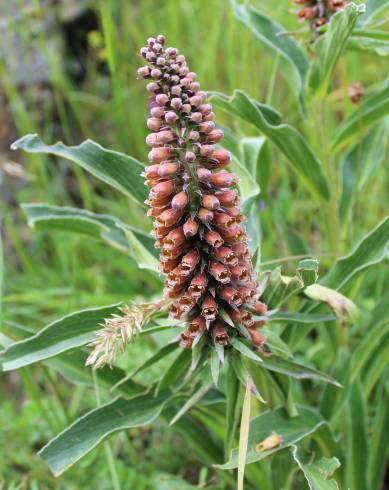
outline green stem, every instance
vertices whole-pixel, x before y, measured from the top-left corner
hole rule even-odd
[[[117,473],[114,459],[112,451],[109,443],[105,441],[104,446],[107,462],[110,470],[112,481],[112,485],[114,490],[121,490],[119,479]],[[92,368],[92,375],[93,381],[96,400],[98,406],[102,405],[101,404],[101,399],[96,370]]]

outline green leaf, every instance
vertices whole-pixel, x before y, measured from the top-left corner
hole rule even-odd
[[[352,379],[354,380],[361,372],[366,364],[369,362],[378,346],[382,344],[387,344],[389,331],[389,321],[387,307],[389,303],[389,296],[387,293],[372,312],[372,319],[369,323],[366,332],[361,340],[357,345],[354,350],[351,357],[351,361]]]
[[[279,408],[275,411],[267,412],[251,419],[248,444],[248,450],[246,462],[248,464],[259,461],[276,452],[286,447],[289,447],[312,433],[325,423],[318,411],[312,409],[304,406],[297,405],[299,415],[293,418],[289,418],[284,408]],[[278,446],[268,450],[258,452],[255,448],[274,432],[281,436],[283,440]],[[238,450],[234,449],[228,462],[217,467],[224,470],[237,468],[238,464]]]
[[[133,245],[135,239],[138,247],[142,246],[150,253],[157,257],[158,253],[154,247],[154,240],[149,235],[142,231],[125,224],[113,216],[93,213],[82,209],[67,207],[62,207],[45,204],[37,204],[21,204],[21,207],[27,216],[29,225],[38,229],[51,231],[55,229],[83,234],[96,238],[100,238],[112,246],[132,256],[131,244],[127,238],[125,230],[130,231],[133,237]]]
[[[377,15],[379,15],[389,8],[389,0],[366,0],[365,4],[366,6],[366,12],[359,20],[359,24],[364,25],[371,22]]]
[[[220,360],[218,355],[215,349],[211,349],[211,358],[210,363],[212,378],[215,385],[216,386],[218,386],[219,375],[220,369]]]
[[[295,460],[299,467],[302,471],[308,483],[310,490],[340,490],[335,479],[328,480],[328,479],[340,465],[339,461],[336,457],[328,458],[324,457],[315,462],[311,462],[303,463],[299,448],[295,444],[292,448],[292,453]]]
[[[254,36],[277,56],[280,56],[284,62],[284,67],[289,70],[286,75],[286,79],[290,84],[292,89],[301,100],[302,92],[309,64],[307,57],[304,51],[295,41],[293,37],[283,35],[287,30],[273,19],[266,16],[258,10],[245,3],[240,5],[234,0],[232,0],[232,10],[237,19],[245,25],[252,32]]]
[[[144,167],[139,161],[122,153],[106,149],[91,140],[87,140],[77,146],[69,147],[60,142],[53,145],[47,145],[35,134],[30,134],[21,138],[12,144],[11,148],[14,150],[23,150],[30,153],[41,153],[53,155],[67,159],[80,166],[96,177],[105,182],[139,203],[143,203],[146,198],[148,193],[144,184],[144,180],[140,175]]]
[[[354,32],[354,34],[348,43],[348,49],[356,51],[367,51],[372,54],[375,54],[379,56],[389,56],[389,38],[388,34],[384,31],[367,31],[359,30]]]
[[[279,311],[268,316],[269,323],[288,323],[307,324],[325,322],[332,321],[336,318],[332,315],[317,314],[303,313],[299,313]]]
[[[182,349],[176,358],[165,372],[158,385],[157,391],[163,391],[169,388],[176,389],[178,385],[183,379],[187,373],[190,367],[192,359],[192,353],[191,349]]]
[[[231,162],[229,166],[232,172],[238,176],[239,180],[239,190],[242,202],[243,207],[252,201],[254,197],[259,195],[260,191],[259,187],[254,178],[247,168],[234,157],[233,156]]]
[[[258,128],[262,132],[275,144],[286,157],[290,163],[293,169],[302,180],[303,183],[318,197],[325,200],[329,199],[329,190],[328,183],[319,160],[306,140],[295,128],[287,124],[283,124],[279,121],[274,122],[269,118],[269,113],[272,109],[259,103],[252,99],[244,92],[240,90],[236,90],[231,98],[221,93],[213,93],[211,99],[215,106],[239,117]]]
[[[344,51],[347,41],[357,23],[359,16],[366,10],[364,5],[357,6],[355,3],[350,3],[345,9],[338,12],[332,16],[329,27],[325,34],[320,36],[314,45],[315,57],[310,67],[307,83],[312,92],[322,96],[327,94],[333,75],[336,66],[339,59]]]
[[[231,338],[230,341],[231,345],[239,352],[250,359],[256,362],[262,362],[262,359],[253,351],[242,341],[237,339],[238,338]]]
[[[225,457],[229,457],[237,428],[242,404],[242,400],[240,394],[240,382],[236,376],[232,365],[229,358],[228,359],[225,383],[226,405],[226,417],[225,440]]]
[[[127,225],[121,224],[121,227],[124,232],[131,251],[131,255],[137,264],[142,269],[148,269],[152,271],[156,274],[158,273],[158,267],[159,263],[158,256],[158,252],[154,246],[154,241],[148,236],[140,236],[134,229]]]
[[[367,481],[366,462],[368,454],[368,448],[366,434],[366,421],[365,408],[361,386],[359,382],[355,381],[351,387],[348,405],[348,413],[347,420],[348,424],[347,437],[347,455],[345,459],[347,487],[354,490],[368,490],[369,488]]]
[[[389,86],[388,84],[377,93],[367,98],[365,98],[359,107],[355,109],[337,129],[335,138],[332,143],[332,147],[336,150],[345,145],[350,143],[353,139],[356,136],[363,130],[378,122],[382,118],[389,114]]]
[[[248,442],[250,423],[251,399],[251,387],[252,383],[249,378],[246,382],[245,392],[242,410],[239,439],[238,460],[238,483],[237,490],[244,490],[244,475],[246,463],[247,452],[248,446]]]
[[[358,142],[345,156],[341,161],[342,189],[341,200],[339,206],[340,215],[342,222],[348,225],[352,217],[352,209],[358,194],[360,195],[369,178],[373,172],[384,160],[386,143],[389,127],[389,120],[378,125],[371,130],[362,141]]]
[[[317,281],[318,277],[319,264],[317,259],[306,259],[300,261],[296,270],[298,274],[305,286],[308,286],[315,283]]]
[[[114,313],[118,313],[120,304],[83,310],[73,313],[53,322],[41,330],[33,336],[13,344],[4,351],[0,353],[0,361],[4,370],[6,371],[19,368],[57,355],[63,352],[86,344],[95,339],[95,332],[99,329],[99,325],[104,322],[105,318],[109,317]]]
[[[273,354],[271,356],[263,358],[261,366],[266,369],[280,373],[298,379],[309,379],[323,381],[334,385],[338,387],[341,387],[337,380],[323,372],[298,363],[292,360],[282,358]]]
[[[389,431],[389,412],[388,408],[389,400],[387,392],[382,384],[376,404],[376,412],[373,424],[371,430],[371,440],[368,453],[368,480],[371,484],[371,490],[381,490],[385,476],[385,468],[388,456],[389,456],[389,446],[387,442]]]
[[[212,382],[205,382],[199,389],[194,392],[192,396],[190,396],[183,406],[179,410],[171,420],[169,425],[173,425],[179,420],[197,403],[205,396],[212,386]]]
[[[241,157],[241,161],[258,184],[262,192],[266,191],[271,175],[271,154],[269,144],[265,138],[261,136],[257,136],[253,137],[247,137],[241,138],[239,144]]]
[[[379,263],[384,260],[387,254],[389,241],[389,216],[381,222],[372,230],[366,235],[362,239],[356,246],[350,254],[344,257],[339,258],[326,276],[321,281],[323,285],[340,290],[344,289],[348,284],[352,280],[359,274],[363,272],[368,268]]]
[[[113,386],[112,385],[111,391],[113,391],[119,387],[123,383],[129,380],[142,371],[155,364],[178,348],[180,342],[176,341],[177,342],[171,342],[163,346],[159,350],[143,363]]]
[[[39,453],[40,457],[48,463],[54,475],[59,476],[99,444],[109,435],[117,431],[137,427],[142,427],[151,423],[157,418],[172,396],[168,393],[162,393],[155,398],[150,394],[141,395],[129,400],[119,398],[105,405],[95,409],[80,418],[48,443]]]
[[[304,294],[311,299],[326,303],[336,317],[342,324],[355,323],[359,316],[359,311],[356,305],[349,299],[340,293],[330,288],[325,287],[320,284],[312,284],[304,289]]]

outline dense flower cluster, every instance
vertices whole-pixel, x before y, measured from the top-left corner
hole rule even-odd
[[[214,146],[223,139],[223,132],[215,127],[214,114],[205,94],[196,80],[196,73],[190,71],[183,55],[179,54],[177,48],[164,48],[164,36],[148,39],[147,46],[141,49],[140,54],[149,64],[138,69],[138,78],[150,80],[148,84],[150,116],[146,123],[151,132],[145,140],[151,148],[149,158],[152,164],[145,168],[146,183],[151,189],[147,203],[150,207],[148,215],[154,217],[153,232],[156,239],[155,246],[160,249],[160,272],[167,275],[164,290],[165,297],[173,299],[169,312],[173,318],[186,320],[186,328],[181,337],[183,347],[193,347],[202,334],[207,335],[210,342],[228,346],[230,337],[239,333],[230,323],[245,325],[254,344],[261,346],[266,338],[255,329],[264,323],[253,319],[252,312],[260,315],[266,313],[266,306],[257,301],[257,283],[247,243],[247,235],[241,224],[244,218],[237,206],[239,198],[236,188],[239,178],[225,169],[231,160],[230,152]],[[229,316],[232,322],[224,321]]]
[[[332,14],[344,8],[348,2],[348,0],[294,0],[295,3],[303,6],[298,13],[299,20],[304,21],[309,21],[313,30],[316,31],[320,27],[328,22]]]

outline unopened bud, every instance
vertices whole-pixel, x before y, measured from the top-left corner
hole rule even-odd
[[[200,208],[198,212],[198,216],[201,221],[205,224],[208,224],[213,220],[214,214],[213,212],[205,208]]]
[[[235,223],[234,219],[232,218],[228,214],[220,212],[216,212],[218,213],[215,213],[213,222],[217,227],[226,228],[231,228]],[[217,199],[216,196],[215,199]]]
[[[165,115],[165,121],[169,124],[173,124],[177,121],[178,117],[173,111],[168,111]]]
[[[173,109],[178,110],[182,107],[182,102],[180,98],[173,98],[170,104]]]
[[[174,225],[181,216],[182,214],[181,210],[173,209],[167,209],[157,217],[156,222],[162,225],[163,226],[168,227]]]
[[[223,139],[224,135],[223,131],[219,129],[215,128],[217,129],[213,129],[210,133],[207,134],[206,141],[208,143],[217,143]]]
[[[173,197],[172,202],[172,208],[177,210],[181,210],[185,208],[187,206],[188,202],[188,197],[185,191],[181,191]]]
[[[199,123],[202,121],[202,117],[201,113],[197,112],[193,112],[190,116],[190,119],[192,122]]]
[[[266,337],[262,334],[253,329],[249,328],[248,327],[247,331],[249,334],[252,341],[256,346],[261,347],[265,344],[266,340]]]
[[[199,128],[200,132],[206,133],[210,133],[215,127],[215,125],[213,121],[206,121],[199,124]]]
[[[212,175],[210,179],[211,184],[215,186],[223,188],[228,187],[230,187],[238,184],[239,180],[235,175],[227,172],[222,171],[212,174]]]
[[[198,111],[205,115],[211,112],[212,110],[212,105],[210,104],[202,104],[198,107]]]
[[[167,162],[161,163],[158,167],[158,173],[159,177],[164,178],[168,178],[173,176],[176,175],[179,170],[180,166],[179,162],[175,161],[169,161]]]
[[[210,210],[215,210],[219,209],[220,205],[220,203],[216,196],[212,195],[204,195],[202,199],[202,205],[206,208]]]
[[[200,150],[200,155],[206,157],[211,157],[214,151],[214,146],[212,145],[201,145]]]
[[[182,108],[182,112],[188,114],[191,112],[191,108],[190,104],[183,104]]]
[[[182,77],[186,77],[186,76],[189,72],[189,68],[186,66],[182,66],[179,70],[179,75]]]
[[[196,160],[196,156],[194,152],[190,151],[187,151],[185,154],[185,160],[190,163],[192,163]]]
[[[140,67],[137,72],[139,77],[143,79],[149,77],[150,73],[150,71],[148,67]]]
[[[192,130],[189,134],[189,140],[194,142],[198,141],[200,137],[200,133],[196,131]]]
[[[157,198],[157,199],[162,198],[169,196],[174,192],[175,188],[175,183],[173,180],[170,180],[166,181],[160,182],[153,187],[151,191],[151,196]]]
[[[268,308],[266,304],[262,302],[258,301],[253,305],[253,306],[251,310],[254,314],[261,316],[265,316],[267,314]]]
[[[187,78],[192,81],[196,80],[197,76],[198,75],[194,72],[190,72],[187,74]]]
[[[166,105],[169,101],[169,97],[165,94],[158,94],[156,97],[156,102],[161,106],[162,106]]]
[[[154,68],[156,69],[151,70],[151,77],[157,80],[160,79],[160,78],[162,74],[161,70],[158,69],[158,68]]]
[[[161,125],[161,121],[160,119],[155,117],[152,117],[147,119],[147,126],[150,130],[154,131],[158,131],[160,129]]]
[[[237,191],[235,190],[229,190],[227,191],[217,191],[215,194],[219,200],[222,206],[233,206],[237,205],[239,201],[239,197]]]
[[[156,147],[158,148],[154,148],[149,152],[148,157],[150,161],[157,161],[159,162],[165,160],[170,156],[171,152],[170,148],[166,147]]]
[[[199,226],[198,224],[194,219],[190,218],[184,223],[183,227],[184,233],[187,238],[195,236],[197,234]]]
[[[179,96],[181,95],[182,91],[181,87],[177,85],[176,85],[172,87],[171,90],[172,95],[180,97]]]
[[[200,181],[203,182],[208,182],[212,173],[211,171],[205,168],[201,168],[201,167],[197,169],[197,175]]]
[[[164,107],[158,106],[154,107],[152,107],[150,111],[150,115],[155,118],[159,118],[159,119],[163,117],[165,112],[163,108]]]

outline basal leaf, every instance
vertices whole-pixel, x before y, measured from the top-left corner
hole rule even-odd
[[[299,416],[290,418],[284,408],[279,408],[275,411],[267,412],[250,420],[250,426],[248,444],[248,449],[246,463],[249,464],[259,461],[276,452],[286,447],[289,447],[312,433],[325,423],[318,412],[310,408],[298,405]],[[273,433],[278,434],[281,438],[280,444],[268,450],[258,450],[258,445]],[[217,467],[221,469],[233,469],[238,467],[238,450],[234,449],[228,462]]]
[[[304,51],[295,41],[293,37],[283,35],[287,30],[273,19],[268,17],[258,10],[246,3],[240,5],[234,0],[232,0],[232,10],[237,19],[241,22],[252,32],[254,36],[277,56],[280,56],[284,62],[284,67],[289,71],[286,75],[286,79],[291,85],[292,90],[296,92],[297,97],[302,98],[302,92],[309,64],[307,57]]]
[[[154,246],[154,241],[151,236],[140,230],[125,224],[113,216],[93,213],[79,208],[63,207],[55,206],[41,203],[37,204],[21,204],[22,209],[26,213],[29,225],[38,229],[51,231],[55,229],[88,235],[95,238],[99,238],[116,248],[127,254],[136,256],[135,248],[133,252],[130,247],[131,243],[137,247],[144,247],[150,253],[157,257],[157,252]],[[128,241],[125,230],[131,231],[132,243]]]
[[[156,419],[172,396],[165,392],[155,397],[151,394],[142,395],[128,400],[119,398],[88,413],[79,419],[53,439],[39,452],[40,457],[48,463],[54,475],[59,476],[99,444],[109,435],[120,430],[148,425]]]
[[[322,96],[326,94],[329,88],[336,65],[345,48],[347,40],[351,34],[358,21],[358,17],[366,10],[364,5],[357,6],[355,3],[350,3],[345,9],[338,12],[332,16],[329,27],[325,34],[320,36],[314,45],[315,57],[310,67],[307,83],[312,92]]]
[[[110,317],[113,313],[117,313],[119,304],[114,305],[83,310],[73,313],[53,322],[38,332],[33,336],[13,344],[4,351],[0,353],[0,362],[5,371],[19,368],[57,355],[63,352],[86,344],[95,339],[95,331],[99,329],[99,324],[103,323],[105,318]]]
[[[377,93],[364,99],[360,106],[353,111],[337,129],[335,138],[332,143],[332,147],[336,150],[345,145],[350,143],[355,136],[365,129],[376,123],[381,119],[389,114],[389,83]]]
[[[80,166],[96,177],[122,192],[129,197],[133,198],[137,202],[142,204],[147,196],[147,190],[144,184],[144,180],[140,175],[144,167],[139,161],[125,154],[103,148],[98,144],[89,139],[77,146],[68,147],[61,142],[51,145],[47,145],[35,134],[29,134],[14,142],[11,147],[14,150],[23,150],[30,153],[41,153],[53,155],[67,159]]]
[[[293,169],[302,180],[302,181],[315,195],[326,201],[329,197],[329,187],[320,162],[305,138],[293,127],[287,124],[283,124],[279,121],[270,120],[269,113],[271,114],[271,108],[262,104],[258,103],[252,99],[244,92],[240,90],[236,90],[231,98],[221,93],[213,93],[211,99],[214,105],[243,119],[256,127],[267,136],[269,140],[273,142],[287,158]]]

